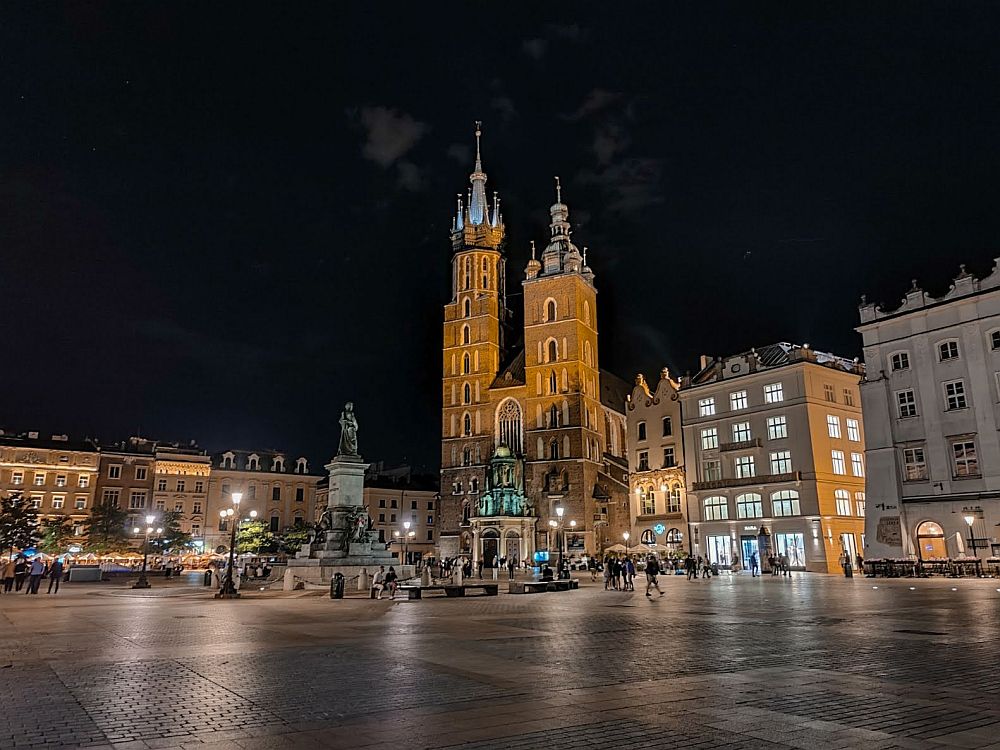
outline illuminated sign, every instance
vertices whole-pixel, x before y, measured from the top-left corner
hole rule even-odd
[[[661,523],[657,523],[653,528],[654,534],[660,535],[664,534],[665,530],[665,526]]]

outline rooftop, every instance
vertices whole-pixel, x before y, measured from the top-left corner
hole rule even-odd
[[[693,376],[685,376],[681,381],[681,389],[694,387],[713,382],[740,377],[750,374],[802,362],[807,362],[834,369],[863,376],[864,367],[857,358],[851,359],[813,349],[807,344],[799,345],[786,342],[779,342],[760,347],[752,348],[748,351],[726,357],[711,358],[707,356],[702,356],[701,369]]]

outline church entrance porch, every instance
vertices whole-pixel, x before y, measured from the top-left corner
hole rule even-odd
[[[473,535],[473,562],[476,566],[481,559],[485,569],[498,565],[501,557],[506,561],[512,558],[518,566],[524,561],[532,561],[535,550],[533,546],[535,517],[489,517],[472,519]]]

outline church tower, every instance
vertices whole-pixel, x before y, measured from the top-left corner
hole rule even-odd
[[[486,191],[487,174],[483,171],[481,153],[481,123],[477,122],[475,164],[466,196],[459,195],[451,234],[452,256],[452,300],[444,307],[442,381],[442,495],[449,494],[456,498],[475,496],[484,485],[486,464],[492,453],[494,414],[490,404],[489,389],[504,359],[510,314],[506,306],[505,285],[505,231],[496,193],[490,205]],[[457,528],[462,519],[442,517],[442,523],[448,528]],[[462,513],[462,506],[457,505],[457,515]],[[442,515],[448,515],[442,503]]]
[[[593,490],[598,483],[605,446],[604,412],[600,398],[600,374],[597,356],[596,292],[593,273],[586,263],[586,247],[582,254],[572,241],[568,206],[562,202],[561,185],[556,177],[556,201],[550,208],[550,237],[539,261],[534,249],[523,280],[525,320],[525,417],[536,497],[544,498],[539,512],[542,517],[555,518],[553,507],[562,505],[566,514],[582,521],[581,532],[593,532],[586,520],[594,518]]]

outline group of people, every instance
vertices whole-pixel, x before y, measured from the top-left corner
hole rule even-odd
[[[0,576],[3,593],[15,593],[23,591],[27,594],[38,595],[42,579],[49,578],[47,594],[58,594],[60,584],[68,571],[62,558],[56,558],[50,562],[46,561],[40,555],[30,559],[23,555],[19,555],[13,559],[9,558],[0,562]]]
[[[636,567],[632,558],[627,556],[622,558],[608,553],[603,560],[603,572],[604,590],[627,591],[634,591],[634,579],[636,572]],[[597,568],[597,562],[595,558],[591,558],[588,562],[588,568],[591,575],[591,581],[596,580]]]
[[[791,572],[790,561],[788,555],[784,553],[776,553],[771,552],[766,559],[771,576],[777,576],[782,575],[791,577]],[[758,554],[754,551],[750,556],[749,565],[752,577],[757,577],[761,575]]]
[[[380,600],[385,590],[389,591],[389,598],[394,599],[399,583],[399,578],[393,565],[386,571],[385,566],[380,566],[378,571],[374,575],[372,581],[372,587],[375,593],[375,598]]]

